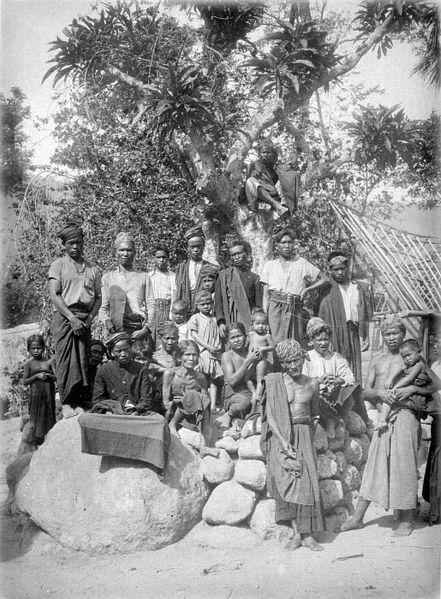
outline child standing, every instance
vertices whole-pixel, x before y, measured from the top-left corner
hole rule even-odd
[[[155,319],[154,326],[155,330],[153,331],[156,347],[159,348],[159,342],[157,329],[161,322],[170,320],[170,309],[176,295],[175,280],[175,273],[169,269],[169,253],[167,248],[163,246],[156,246],[154,254],[154,269],[149,273],[153,288],[153,293],[155,300]]]
[[[188,339],[188,329],[187,325],[188,315],[189,309],[187,303],[183,300],[176,300],[172,303],[171,312],[171,320],[175,323],[178,328],[179,332],[179,342],[183,341]]]
[[[214,303],[210,292],[206,291],[201,291],[196,294],[195,303],[199,311],[191,317],[188,323],[189,336],[196,342],[200,350],[199,360],[202,371],[206,376],[209,384],[209,390],[211,407],[211,411],[215,412],[216,408],[217,392],[217,386],[222,378],[223,374],[220,364],[220,357],[222,349],[218,326],[215,318],[212,313]]]
[[[275,345],[271,335],[268,331],[268,322],[267,315],[261,309],[254,309],[251,316],[252,320],[251,330],[249,334],[249,352],[256,351],[260,360],[256,364],[256,387],[255,400],[260,404],[262,399],[263,391],[263,380],[266,374],[270,371],[273,358],[272,353],[275,349]]]
[[[47,360],[43,357],[45,349],[45,341],[41,335],[31,335],[27,341],[27,349],[31,357],[31,359],[25,363],[23,375],[23,385],[30,385],[29,417],[30,433],[28,442],[40,445],[43,443],[46,433],[55,425],[55,382],[56,378],[53,371],[51,360]]]

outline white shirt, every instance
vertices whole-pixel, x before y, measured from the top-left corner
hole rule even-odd
[[[346,289],[342,285],[338,284],[342,297],[347,321],[352,321],[355,323],[359,322],[358,308],[359,300],[359,291],[357,285],[350,281]]]
[[[163,272],[158,269],[149,272],[149,274],[153,288],[153,294],[156,299],[164,299],[173,301],[175,297],[176,286],[175,283],[175,274],[170,270]]]
[[[306,287],[305,281],[305,277],[310,277],[312,283],[315,281],[320,271],[321,270],[300,256],[294,260],[284,261],[277,259],[266,262],[261,273],[261,281],[269,286],[270,290],[274,290],[295,295],[300,295]]]
[[[346,359],[338,353],[329,351],[324,357],[315,350],[312,350],[308,352],[309,360],[304,360],[303,370],[303,374],[312,378],[319,378],[327,374],[337,377],[341,377],[344,381],[345,386],[351,385],[355,385],[355,379],[353,374]]]
[[[198,262],[194,261],[190,259],[189,262],[189,275],[190,289],[192,292],[195,290],[198,277],[203,264],[202,260]]]

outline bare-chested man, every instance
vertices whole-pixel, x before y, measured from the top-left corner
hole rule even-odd
[[[372,500],[387,509],[397,510],[399,522],[393,536],[408,536],[412,531],[413,512],[416,507],[418,486],[417,459],[419,445],[420,429],[419,415],[407,405],[398,409],[391,418],[387,430],[375,432],[371,443],[360,490],[360,497],[354,515],[342,525],[341,530],[345,531],[363,527],[363,518]],[[368,400],[375,405],[382,401],[390,402],[385,385],[394,370],[402,366],[402,359],[399,353],[399,347],[403,340],[406,332],[404,325],[397,318],[385,324],[382,332],[388,351],[376,357],[370,364],[366,389]],[[409,398],[414,392],[429,396],[437,390],[433,383],[423,387],[412,385],[396,390],[395,400],[399,402]]]
[[[259,352],[256,350],[249,352],[246,342],[246,333],[244,324],[236,322],[231,324],[228,333],[228,340],[232,349],[222,354],[221,359],[221,366],[223,371],[225,383],[224,388],[224,401],[225,415],[218,419],[219,424],[225,428],[229,428],[234,418],[244,418],[252,409],[255,396],[255,387],[254,383],[251,379],[253,369],[251,368],[259,359]]]
[[[275,500],[276,507],[275,518],[277,523],[289,521],[295,532],[290,548],[295,549],[301,545],[315,551],[324,549],[313,537],[313,533],[324,530],[324,526],[315,454],[313,443],[313,432],[319,420],[319,390],[317,381],[302,374],[304,356],[300,344],[294,340],[283,340],[276,345],[276,353],[284,372],[266,375],[266,397],[262,427],[262,445],[266,458],[268,473],[268,491]]]

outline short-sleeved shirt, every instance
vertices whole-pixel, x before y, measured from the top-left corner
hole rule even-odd
[[[302,257],[299,257],[294,260],[288,261],[282,261],[278,259],[266,262],[261,273],[261,281],[269,286],[269,289],[295,295],[300,295],[306,287],[305,278],[309,276],[312,282],[316,279],[320,271],[317,267]]]
[[[101,275],[97,266],[92,266],[89,262],[85,261],[81,263],[76,262],[68,256],[64,256],[55,260],[51,265],[49,269],[48,278],[58,280],[61,285],[61,295],[67,306],[72,306],[79,303],[87,309],[91,310],[95,302],[96,298],[101,296]]]

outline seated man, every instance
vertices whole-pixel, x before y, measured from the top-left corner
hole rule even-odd
[[[271,141],[268,139],[261,142],[259,149],[259,156],[258,160],[252,163],[248,170],[246,182],[246,196],[250,210],[257,211],[265,206],[269,209],[273,208],[280,216],[288,211],[293,214],[297,208],[297,201],[299,193],[299,173],[293,170],[287,170],[282,168],[277,162],[278,157],[276,148]],[[281,204],[281,198],[276,186],[279,181],[281,189],[287,208]]]
[[[289,549],[295,549],[301,545],[315,551],[324,549],[313,538],[313,533],[324,530],[324,525],[313,438],[313,432],[319,420],[319,391],[318,382],[302,374],[304,355],[300,344],[294,340],[287,340],[277,343],[276,354],[284,372],[266,375],[266,401],[263,407],[261,442],[267,464],[268,480],[268,491],[275,500],[276,508],[275,514],[276,522],[289,522],[296,533]]]
[[[108,340],[107,344],[113,360],[103,365],[97,370],[92,399],[93,404],[92,412],[111,412],[117,414],[130,414],[134,413],[143,414],[153,411],[152,400],[152,387],[144,381],[141,394],[140,375],[145,366],[133,359],[132,344],[129,334],[124,332],[113,334]]]

